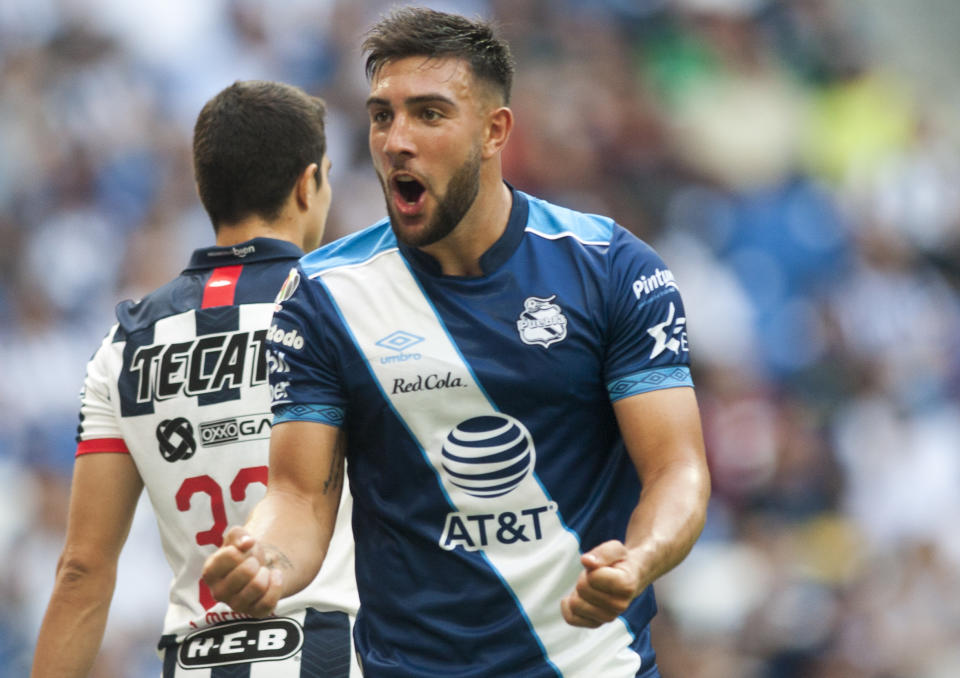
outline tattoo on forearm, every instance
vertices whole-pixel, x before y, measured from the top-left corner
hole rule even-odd
[[[324,482],[322,491],[324,495],[334,492],[339,493],[343,485],[344,464],[346,444],[345,439],[345,435],[342,434],[338,437],[332,457],[328,477]]]
[[[268,544],[262,544],[264,552],[266,567],[271,568],[290,570],[293,569],[293,563],[278,547]]]

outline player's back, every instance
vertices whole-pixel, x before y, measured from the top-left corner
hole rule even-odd
[[[204,559],[220,545],[228,525],[242,524],[265,490],[268,474],[268,447],[272,421],[268,375],[275,365],[266,348],[275,296],[302,252],[289,242],[259,238],[235,247],[213,247],[196,251],[189,266],[171,282],[136,302],[125,302],[117,308],[117,322],[90,363],[81,412],[78,453],[102,451],[112,444],[117,452],[129,451],[143,480],[156,515],[165,553],[174,573],[164,631],[164,644],[173,644],[195,629],[237,618],[224,604],[215,601],[200,578]],[[301,593],[281,602],[277,615],[290,615],[303,625],[304,607],[355,614],[357,603],[353,572],[349,495],[345,490],[336,533],[319,579]],[[211,650],[195,653],[198,667],[211,660]]]

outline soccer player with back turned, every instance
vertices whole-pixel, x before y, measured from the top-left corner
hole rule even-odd
[[[228,676],[354,678],[359,675],[351,646],[351,622],[357,607],[348,494],[339,486],[326,488],[331,502],[346,504],[319,576],[276,607],[276,618],[254,621],[216,601],[200,577],[204,560],[222,544],[227,525],[244,520],[268,484],[268,447],[272,421],[269,374],[281,369],[283,356],[266,350],[270,338],[285,339],[270,324],[275,299],[296,260],[321,241],[331,197],[322,100],[281,82],[237,82],[210,99],[198,116],[193,137],[197,189],[214,225],[217,246],[196,250],[181,275],[137,302],[120,303],[115,324],[87,366],[65,545],[35,653],[32,678],[68,678],[88,675],[104,633],[119,558],[142,488],[146,488],[156,516],[165,554],[174,574],[159,649],[163,656],[162,678],[216,678]]]

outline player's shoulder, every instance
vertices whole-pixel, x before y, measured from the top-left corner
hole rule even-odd
[[[620,228],[611,217],[583,212],[555,204],[543,199],[521,192],[517,192],[526,200],[528,207],[528,214],[526,230],[529,234],[550,240],[565,238],[572,238],[585,245],[608,246],[618,235]]]
[[[526,229],[528,236],[554,243],[575,242],[580,245],[574,251],[600,257],[608,261],[610,266],[619,266],[627,262],[644,265],[662,265],[662,261],[655,249],[644,240],[608,216],[579,211],[521,193],[528,203],[528,215]]]
[[[124,300],[116,306],[116,316],[119,327],[118,335],[124,337],[149,329],[161,321],[202,308],[205,302],[205,289],[208,284],[231,286],[230,305],[243,306],[251,304],[272,303],[284,279],[302,254],[300,248],[292,242],[266,237],[258,237],[233,246],[213,246],[201,248],[194,251],[186,268],[173,279],[136,300]],[[210,277],[218,271],[230,271],[223,279]]]
[[[116,336],[123,338],[152,326],[162,319],[183,313],[195,307],[197,298],[202,294],[202,285],[201,274],[185,271],[172,280],[137,300],[129,299],[119,302],[116,307],[117,329]]]
[[[368,227],[335,240],[303,256],[300,261],[300,265],[306,277],[313,277],[331,269],[361,264],[381,254],[396,250],[398,245],[387,217]]]

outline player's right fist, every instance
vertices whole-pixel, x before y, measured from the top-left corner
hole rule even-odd
[[[263,548],[256,539],[240,527],[233,527],[227,532],[222,546],[205,561],[202,578],[216,599],[229,605],[234,611],[257,617],[268,617],[275,608],[282,592],[282,575],[280,571],[267,566]]]

